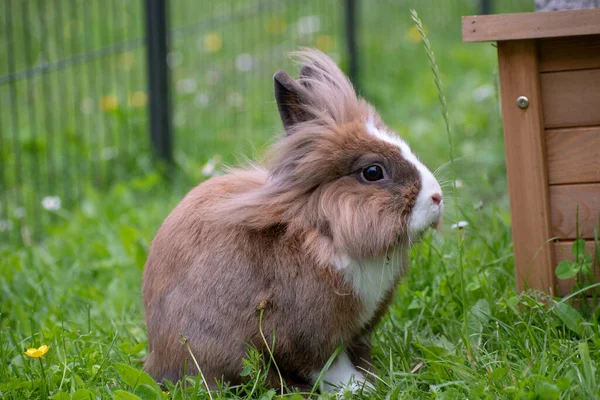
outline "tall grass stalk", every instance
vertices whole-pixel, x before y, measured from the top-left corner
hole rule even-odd
[[[334,351],[322,369],[314,384],[310,393],[310,395],[315,395],[325,374],[327,372],[331,365],[343,349],[343,344],[340,344]]]
[[[423,44],[429,60],[438,94],[442,114],[445,124],[448,142],[448,148],[451,167],[453,196],[453,205],[455,216],[455,221],[457,225],[460,220],[456,182],[456,173],[454,151],[451,126],[445,94],[444,93],[439,70],[431,44],[425,32],[423,24],[418,15],[417,11],[412,8],[411,13],[412,19],[415,23]],[[460,274],[460,278],[463,312],[463,329],[465,333],[465,345],[469,354],[472,356],[469,336],[467,299],[466,295],[462,254],[462,236],[460,230],[457,226],[457,261]]]
[[[264,343],[278,375],[280,382],[280,388],[281,396],[285,395],[284,394],[284,382],[279,368],[276,362],[268,342],[263,332],[262,325],[265,305],[261,303],[259,307],[259,331],[262,339]]]
[[[49,392],[48,385],[46,375],[46,373],[43,362],[41,356],[38,360],[40,365],[42,378],[41,389],[41,399],[45,400],[46,399],[48,398],[48,390]]]
[[[182,341],[189,353],[198,371],[200,377],[205,387],[207,393],[210,399],[210,400],[214,400],[213,399],[210,389],[203,373],[190,347],[187,339],[185,336],[181,335],[181,337]]]

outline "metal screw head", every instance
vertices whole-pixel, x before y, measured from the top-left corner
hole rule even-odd
[[[522,109],[526,109],[528,107],[529,103],[529,101],[527,97],[525,96],[519,96],[517,99],[517,103],[518,107]]]

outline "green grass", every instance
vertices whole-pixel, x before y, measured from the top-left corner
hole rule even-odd
[[[404,136],[432,170],[449,161],[449,147],[435,85],[421,41],[414,37],[408,6],[416,6],[431,40],[445,87],[456,157],[455,173],[459,181],[454,204],[450,199],[443,232],[429,235],[412,250],[412,268],[396,293],[394,303],[374,335],[374,357],[379,372],[375,395],[362,394],[357,398],[540,399],[600,398],[600,309],[594,308],[581,315],[569,305],[533,292],[516,293],[501,128],[495,85],[495,49],[489,44],[461,44],[458,16],[475,12],[470,2],[456,2],[453,8],[438,10],[431,1],[395,4],[382,1],[372,8],[363,4],[361,47],[363,52],[361,92],[376,105],[387,124]],[[0,397],[10,399],[33,398],[78,399],[101,398],[132,399],[130,392],[145,400],[164,396],[154,383],[140,372],[147,345],[140,290],[141,276],[149,244],[159,224],[190,187],[202,179],[201,169],[207,159],[219,153],[230,164],[238,157],[260,155],[267,141],[279,128],[271,91],[271,76],[275,68],[288,65],[282,52],[263,58],[263,67],[246,76],[238,74],[222,82],[215,105],[226,105],[229,90],[241,93],[245,104],[233,115],[231,108],[194,107],[194,95],[206,91],[198,77],[196,93],[176,92],[178,170],[167,178],[150,165],[146,147],[136,150],[136,141],[131,141],[132,158],[118,181],[106,190],[85,186],[79,202],[54,212],[37,210],[49,220],[40,243],[25,245],[0,242]],[[212,393],[212,398],[274,398],[279,389],[264,386],[264,358],[249,348],[244,370],[249,384]],[[174,72],[175,83],[206,70],[196,42],[211,30],[181,38],[175,45],[184,60]],[[93,116],[137,129],[131,139],[142,140],[145,120],[144,111],[120,106],[113,114]],[[208,399],[201,379],[192,377],[163,389],[173,398]],[[249,45],[255,51],[283,42],[295,43],[292,37],[258,41],[248,37],[222,52],[232,55]],[[280,16],[289,23],[301,15],[324,15],[328,9],[307,6],[303,9],[283,9]],[[27,357],[23,351],[46,344],[51,347],[42,360]],[[451,230],[455,207],[468,226],[459,232]],[[195,20],[193,12],[179,9],[176,23],[184,25]],[[322,28],[333,37],[339,25],[339,14]],[[453,184],[448,164],[438,173],[446,184]],[[532,5],[510,1],[510,11],[525,10]],[[97,150],[82,140],[83,147],[72,146],[71,155],[82,149]],[[252,25],[235,27],[238,36]],[[257,17],[255,26],[264,26],[264,17]],[[106,161],[98,160],[97,169],[104,170]],[[342,44],[336,41],[332,52],[338,52]],[[75,89],[85,95],[86,86]],[[124,87],[118,96],[128,97]],[[81,152],[81,163],[89,153]],[[459,264],[457,238],[461,247]]]

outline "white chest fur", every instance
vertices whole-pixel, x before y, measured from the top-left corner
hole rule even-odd
[[[393,287],[396,280],[403,272],[407,266],[408,258],[408,249],[397,248],[389,251],[381,260],[371,260],[360,263],[347,257],[342,257],[335,264],[344,274],[353,287],[355,292],[361,298],[363,305],[363,311],[360,316],[360,322],[361,326],[367,324],[374,315],[377,310],[380,303],[388,292]]]

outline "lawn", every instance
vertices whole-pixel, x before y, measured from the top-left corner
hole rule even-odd
[[[126,101],[133,91],[144,91],[143,76],[132,70],[131,86],[119,85],[114,78],[106,93],[119,99],[92,116],[102,131],[106,125],[127,133],[128,146],[116,158],[102,159],[100,148],[119,147],[118,142],[96,142],[93,135],[80,137],[77,128],[91,122],[77,113],[68,113],[91,86],[75,86],[65,124],[49,124],[55,134],[64,134],[65,147],[56,139],[56,171],[42,171],[40,184],[50,194],[56,189],[64,199],[71,189],[57,178],[67,175],[81,193],[55,211],[39,208],[39,199],[30,202],[45,221],[38,241],[22,244],[5,239],[0,245],[0,398],[7,399],[36,398],[73,399],[105,398],[126,399],[209,399],[197,377],[160,388],[141,372],[146,349],[146,336],[140,292],[141,276],[148,248],[160,223],[188,190],[210,173],[212,159],[234,164],[262,155],[271,137],[280,129],[272,92],[271,75],[282,66],[293,72],[285,54],[296,44],[321,46],[345,65],[340,34],[342,16],[332,1],[288,5],[220,28],[210,25],[173,38],[173,68],[177,169],[165,174],[150,161],[145,129],[145,111]],[[431,232],[412,250],[412,268],[397,290],[392,307],[374,334],[374,355],[378,374],[375,393],[357,394],[354,398],[543,399],[600,398],[600,309],[584,309],[581,314],[569,305],[534,292],[516,293],[501,124],[497,93],[495,48],[489,44],[463,44],[460,40],[460,16],[477,12],[472,1],[455,1],[447,8],[435,0],[395,2],[362,2],[360,39],[361,57],[360,93],[376,105],[385,121],[411,144],[414,150],[444,183],[447,202],[445,222],[440,232]],[[447,134],[427,56],[408,11],[414,6],[420,12],[439,64],[453,129],[456,193],[452,191],[453,174]],[[279,393],[263,384],[264,360],[250,350],[246,362],[247,385],[214,391],[211,398],[240,398],[271,399]],[[27,151],[44,153],[52,143],[28,135],[47,126],[40,114],[32,121],[23,110],[21,130],[13,139]],[[191,25],[200,6],[179,1],[172,16],[179,27]],[[318,17],[318,33],[298,38],[287,26],[302,17]],[[245,74],[227,70],[236,66],[230,60],[243,51],[261,62]],[[36,191],[27,168],[20,182],[17,174],[5,174],[9,195],[20,185],[28,192]],[[499,2],[500,11],[524,11],[533,8],[529,1]],[[5,146],[2,153],[4,170],[13,172],[16,162]],[[26,349],[50,346],[43,358],[28,357]],[[90,72],[81,67],[63,72],[66,78]],[[458,220],[469,223],[461,231],[451,228]],[[80,164],[75,168],[63,159],[68,155]],[[134,59],[141,63],[143,52],[135,50]],[[219,15],[219,6],[202,11]],[[316,30],[314,18],[302,22]],[[10,113],[3,108],[0,113],[4,122]],[[231,8],[243,7],[243,2],[231,2]],[[216,162],[215,171],[222,170],[223,162]],[[5,133],[11,127],[0,120]],[[101,59],[95,72],[103,71]]]

